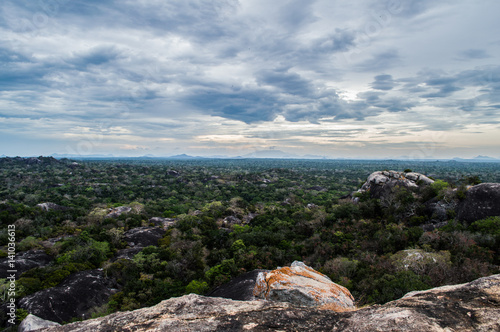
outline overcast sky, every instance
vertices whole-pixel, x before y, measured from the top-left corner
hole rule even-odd
[[[0,155],[98,154],[167,156],[177,154],[238,156],[261,150],[279,150],[298,155],[322,155],[330,157],[385,158],[398,157],[425,158],[473,157],[481,154],[500,158],[500,1],[375,0],[371,1],[311,0],[304,1],[232,0],[1,0],[0,8]]]

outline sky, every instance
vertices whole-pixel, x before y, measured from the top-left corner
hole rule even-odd
[[[60,154],[134,156],[167,156],[185,153],[200,156],[240,156],[267,151],[279,151],[298,156],[325,156],[331,158],[470,158],[482,154],[500,159],[500,2],[495,0],[466,1],[404,0],[292,0],[288,1],[240,0],[3,0],[0,4],[0,155],[20,156]]]

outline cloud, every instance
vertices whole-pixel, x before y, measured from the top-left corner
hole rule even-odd
[[[491,31],[500,28],[496,14],[500,7],[494,0],[482,6],[469,6],[464,3],[425,1],[385,1],[333,2],[324,0],[279,2],[223,0],[182,0],[24,1],[4,0],[0,4],[2,42],[0,40],[0,113],[2,142],[13,140],[16,131],[41,138],[40,125],[56,136],[66,132],[74,135],[67,138],[72,144],[86,135],[102,134],[104,141],[98,148],[129,146],[156,147],[165,141],[164,150],[204,145],[195,141],[197,136],[240,135],[250,137],[253,131],[273,128],[275,145],[314,147],[314,138],[321,137],[323,149],[330,142],[329,135],[354,141],[382,124],[388,136],[393,132],[415,135],[424,128],[445,132],[498,123],[500,99],[500,67],[494,61],[498,56],[498,43]],[[332,130],[336,126],[354,125],[360,131]],[[65,129],[79,127],[93,130],[77,133]],[[33,146],[43,147],[46,137]],[[377,26],[373,33],[367,28]]]
[[[113,45],[102,45],[91,48],[80,54],[75,54],[71,59],[65,60],[79,70],[84,70],[91,66],[96,66],[103,65],[107,63],[111,62],[119,58],[121,52]]]
[[[401,60],[398,50],[394,49],[389,50],[373,54],[370,58],[362,62],[357,65],[357,69],[360,71],[368,71],[372,72],[374,71],[378,72],[386,70],[394,67],[400,64]]]
[[[297,73],[292,73],[287,70],[283,69],[278,69],[274,70],[264,70],[258,73],[257,74],[257,80],[260,85],[268,86],[272,86],[276,88],[280,91],[284,93],[299,96],[307,96],[311,94],[312,90],[312,86],[310,82],[304,79]]]
[[[391,75],[384,74],[382,75],[378,75],[374,77],[375,81],[371,83],[371,87],[374,89],[378,90],[382,90],[384,91],[393,89],[396,85],[396,84]]]
[[[487,54],[487,52],[483,49],[468,49],[459,53],[459,59],[462,60],[470,60],[483,59],[490,58],[491,56]]]

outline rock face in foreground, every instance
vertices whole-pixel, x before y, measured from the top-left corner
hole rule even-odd
[[[112,292],[110,281],[103,277],[103,271],[95,270],[88,270],[75,273],[66,278],[61,284],[55,287],[42,290],[22,298],[19,302],[19,307],[25,309],[30,313],[46,320],[54,321],[60,323],[67,321],[75,317],[81,318],[85,316],[92,307],[103,305],[108,299]]]
[[[290,303],[303,306],[326,306],[330,309],[336,311],[345,311],[355,309],[354,300],[348,289],[333,282],[326,276],[316,271],[302,262],[296,261],[289,267],[284,267],[268,272],[260,272],[257,278],[254,290],[254,295],[258,298]]]
[[[163,301],[158,305],[129,312],[122,312],[95,319],[47,329],[52,332],[61,331],[69,332],[98,331],[253,331],[410,331],[500,331],[500,274],[476,280],[467,284],[441,287],[425,291],[409,293],[401,299],[386,304],[348,312],[336,312],[308,307],[297,307],[288,303],[263,301],[236,301],[227,299],[206,297],[193,294]]]
[[[22,321],[18,328],[18,332],[25,332],[34,331],[53,326],[60,326],[60,324],[51,321],[45,320],[34,315],[30,314]]]
[[[410,188],[415,188],[421,185],[428,185],[435,181],[422,174],[414,172],[381,171],[378,171],[371,174],[358,192],[362,192],[369,191],[372,198],[378,198],[390,194],[391,190],[396,186]]]
[[[457,219],[462,221],[471,222],[489,217],[490,216],[500,216],[500,183],[481,183],[483,184],[475,185],[467,190],[465,200],[457,207]]]

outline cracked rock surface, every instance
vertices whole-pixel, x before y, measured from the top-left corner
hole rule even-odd
[[[289,303],[265,301],[238,301],[221,298],[206,297],[192,294],[163,301],[155,306],[132,311],[115,313],[105,317],[46,329],[51,332],[116,331],[257,331],[430,331],[500,331],[500,275],[494,275],[489,277],[481,278],[466,284],[440,287],[424,291],[412,292],[400,299],[383,305],[377,305],[355,311],[337,312],[310,307],[295,306]]]

